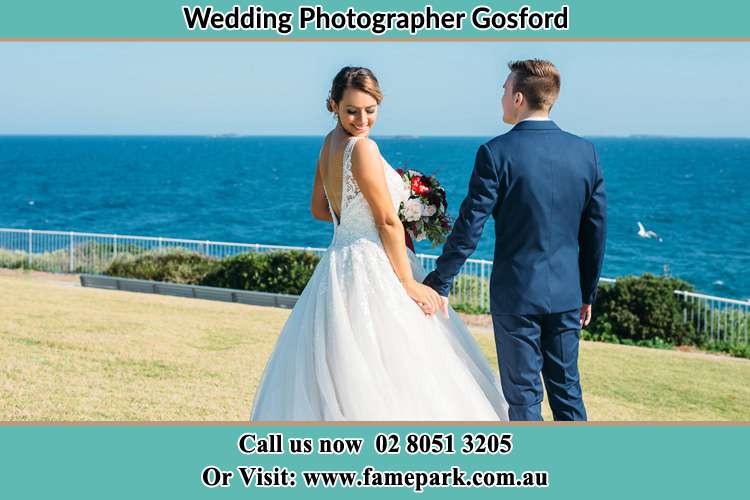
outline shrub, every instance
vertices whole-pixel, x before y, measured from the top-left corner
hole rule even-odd
[[[264,277],[268,274],[267,270],[263,269],[267,261],[261,253],[243,253],[222,259],[212,271],[202,278],[200,285],[208,286],[247,290],[259,290]]]
[[[156,253],[156,251],[141,246],[120,241],[116,243],[110,240],[105,241],[89,240],[75,245],[74,256],[75,272],[103,272],[112,263],[115,258],[123,260],[129,257]],[[169,253],[173,253],[171,249]]]
[[[706,350],[714,352],[722,352],[729,353],[731,356],[750,359],[750,344],[728,341],[705,339],[704,337],[699,343],[699,347]]]
[[[147,252],[140,255],[132,256],[127,255],[119,256],[105,269],[104,274],[112,276],[186,284],[199,284],[204,277],[215,270],[217,266],[216,259],[197,253],[178,249],[167,252]]]
[[[28,251],[0,249],[0,267],[13,269],[18,268],[52,272],[98,273],[106,271],[114,256],[114,242],[103,242],[92,240],[74,244],[72,267],[71,262],[70,249],[68,245],[64,245],[56,250],[45,252],[36,252],[32,254],[32,258],[29,264]],[[117,246],[118,257],[123,257],[142,254],[149,251],[145,248],[137,245],[119,242]]]
[[[0,252],[0,267],[12,269],[24,268],[28,268],[28,255],[26,252],[14,250],[8,250],[2,249]]]
[[[221,260],[216,268],[202,279],[201,284],[209,286],[297,295],[301,294],[321,258],[311,252],[289,251],[283,252],[257,253],[244,253]]]
[[[581,330],[581,339],[585,340],[610,343],[643,347],[666,349],[670,349],[675,348],[673,344],[664,340],[659,337],[655,337],[651,339],[634,341],[633,339],[622,339],[611,333],[593,333],[586,330]]]
[[[489,280],[477,276],[465,275],[458,275],[454,281],[450,296],[450,301],[453,308],[458,311],[470,314],[490,314],[489,302],[482,306],[476,303],[482,301],[482,291],[487,297],[487,302],[489,298],[488,292],[489,288]]]
[[[674,293],[675,290],[693,291],[693,287],[687,282],[671,277],[659,277],[649,274],[638,277],[630,276],[618,279],[615,284],[605,284],[600,286],[594,310],[594,316],[590,328],[592,335],[614,335],[622,341],[629,339],[635,343],[674,344],[688,344],[697,342],[695,327],[692,323],[683,321],[683,304]]]

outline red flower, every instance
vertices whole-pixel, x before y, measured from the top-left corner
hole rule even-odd
[[[412,191],[418,195],[423,195],[430,192],[430,187],[423,182],[421,176],[414,176],[411,180],[411,187]]]

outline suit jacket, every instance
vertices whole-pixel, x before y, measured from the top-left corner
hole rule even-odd
[[[467,196],[462,203],[459,215],[433,271],[423,281],[443,296],[447,296],[454,278],[467,258],[474,252],[488,216],[492,214],[495,220],[494,262],[490,283],[490,305],[493,314],[541,314],[568,311],[594,302],[605,249],[606,227],[606,198],[602,173],[594,146],[588,141],[561,130],[553,121],[521,121],[508,132],[482,145],[478,150]]]

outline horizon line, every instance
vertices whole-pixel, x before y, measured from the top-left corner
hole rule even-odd
[[[220,139],[265,138],[322,138],[327,134],[252,134],[230,133],[137,133],[0,133],[0,138],[13,137],[99,137],[144,137],[181,138],[198,137]],[[636,134],[609,135],[579,134],[583,137],[596,138],[634,139],[723,139],[750,140],[750,136],[710,136],[688,135],[650,134]],[[426,134],[422,135],[406,133],[382,134],[372,134],[372,137],[410,139],[437,138],[474,138],[493,137],[497,135],[501,135],[506,132],[493,134]]]

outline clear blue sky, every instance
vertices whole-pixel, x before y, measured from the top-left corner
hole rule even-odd
[[[0,134],[189,134],[322,135],[333,123],[323,104],[332,78],[343,65],[363,65],[375,70],[386,96],[374,135],[494,135],[508,129],[500,120],[499,98],[508,60],[535,57],[551,59],[560,69],[563,77],[562,92],[552,116],[562,127],[579,134],[617,136],[637,134],[750,137],[750,43],[383,43],[0,43]]]

